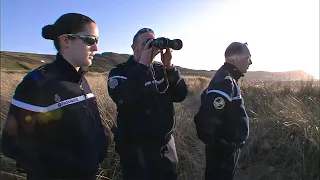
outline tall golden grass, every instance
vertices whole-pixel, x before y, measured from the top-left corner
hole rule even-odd
[[[298,179],[309,180],[319,178],[319,167],[320,133],[319,126],[320,112],[319,108],[320,100],[319,92],[320,92],[319,82],[314,81],[285,83],[280,82],[268,83],[248,83],[240,81],[240,85],[244,95],[246,109],[250,118],[250,137],[242,151],[237,173],[236,180],[249,179],[261,180],[270,179]],[[177,149],[179,160],[179,176],[181,180],[199,180],[203,178],[205,164],[204,147],[203,143],[197,139],[193,121],[193,117],[198,109],[200,101],[200,92],[209,84],[210,79],[203,77],[185,76],[190,92],[186,100],[181,103],[175,103],[177,124],[174,134],[176,141]],[[115,122],[115,106],[108,95],[107,90],[107,74],[92,73],[87,76],[92,89],[97,98],[101,114],[106,131],[112,140],[112,134],[109,129]],[[16,86],[22,79],[24,72],[18,73],[1,71],[1,122],[3,123],[6,117],[10,101]],[[119,158],[117,154],[114,150],[113,141],[111,143],[108,157],[101,166],[100,175],[112,180],[121,179],[121,168],[119,164]],[[1,166],[3,171],[14,173],[14,163],[9,159],[2,156]]]

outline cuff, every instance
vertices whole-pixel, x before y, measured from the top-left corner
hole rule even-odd
[[[170,84],[177,84],[178,82],[181,78],[179,71],[174,67],[173,69],[167,70],[166,70],[168,77],[168,79]]]

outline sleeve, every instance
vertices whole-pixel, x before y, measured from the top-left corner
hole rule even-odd
[[[111,70],[108,76],[108,93],[112,100],[116,103],[118,107],[129,106],[133,104],[140,96],[142,92],[142,88],[144,87],[145,82],[143,81],[143,77],[147,76],[147,75],[149,68],[146,66],[142,64],[139,63],[134,67],[124,74],[127,76],[123,76],[119,69],[115,68]]]
[[[4,126],[2,133],[1,144],[1,150],[5,156],[17,160],[21,161],[25,161],[28,156],[27,155],[26,149],[22,148],[21,144],[26,142],[26,138],[33,133],[36,120],[38,118],[39,114],[43,109],[41,106],[43,98],[41,90],[36,86],[37,82],[34,78],[27,75],[18,85],[15,90],[14,95],[12,99]]]
[[[174,103],[175,102],[181,102],[187,97],[188,91],[188,87],[184,79],[176,68],[175,68],[171,70],[166,70],[167,76],[168,76],[169,86],[168,90],[172,97]]]
[[[206,144],[213,143],[213,137],[216,126],[221,120],[221,114],[227,107],[231,101],[231,97],[233,96],[233,83],[229,79],[225,79],[220,83],[213,85],[209,85],[209,88],[202,93],[201,98],[201,104],[199,109],[195,116],[194,115],[194,120],[196,127],[198,138]]]

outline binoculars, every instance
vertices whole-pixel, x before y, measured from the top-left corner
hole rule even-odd
[[[160,49],[172,48],[174,50],[180,50],[183,46],[183,44],[181,40],[179,39],[175,39],[171,40],[168,38],[163,37],[159,37],[159,38],[153,40],[152,45],[152,46],[156,47]],[[146,43],[148,40],[150,39],[146,40]]]

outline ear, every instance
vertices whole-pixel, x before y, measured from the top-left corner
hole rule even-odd
[[[70,39],[66,36],[61,36],[60,38],[60,42],[61,46],[68,48],[69,48],[71,44],[70,43]]]
[[[226,57],[226,62],[233,64],[236,64],[238,60],[238,56],[239,55],[236,54]]]

